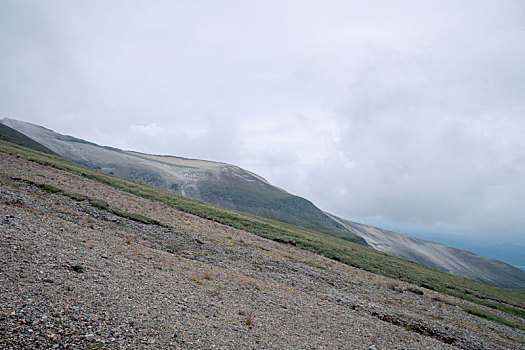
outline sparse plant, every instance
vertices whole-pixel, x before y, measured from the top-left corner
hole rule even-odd
[[[248,285],[253,287],[255,290],[259,291],[260,289],[259,284],[258,286],[257,282],[253,281],[249,281],[248,284]]]
[[[201,283],[202,285],[202,282],[199,275],[195,274],[193,275],[190,276],[190,277],[192,281],[200,285]]]
[[[250,312],[243,310],[239,310],[239,315],[244,316],[245,318],[245,324],[249,326],[252,326],[254,321],[253,318],[253,314]]]

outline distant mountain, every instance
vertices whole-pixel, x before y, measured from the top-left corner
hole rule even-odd
[[[501,261],[477,255],[465,250],[459,249],[393,232],[354,222],[329,215],[343,225],[351,232],[364,238],[372,248],[448,273],[488,283],[511,288],[525,288],[525,272]]]
[[[170,156],[152,155],[101,146],[75,137],[63,135],[37,125],[11,119],[5,118],[2,123],[22,133],[67,159],[90,168],[151,185],[164,190],[224,207],[278,220],[311,229],[350,241],[370,246],[378,250],[452,274],[500,286],[515,288],[525,288],[525,272],[497,260],[478,256],[466,251],[353,222],[336,217],[322,211],[306,199],[291,194],[269,183],[260,176],[230,164]]]
[[[487,255],[506,262],[523,270],[525,270],[525,246],[521,245],[516,245],[508,243],[503,243],[498,245],[490,246],[486,245],[474,246],[470,249],[474,250],[478,254]]]
[[[500,243],[492,243],[480,240],[468,239],[468,237],[456,238],[452,238],[442,235],[431,235],[417,234],[417,238],[440,243],[452,247],[470,251],[478,255],[490,257],[504,262],[518,268],[525,270],[525,246],[518,244],[506,242]]]

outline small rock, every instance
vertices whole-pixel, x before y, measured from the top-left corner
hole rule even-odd
[[[95,341],[95,337],[94,334],[86,334],[85,336],[86,340],[90,341],[91,342]]]
[[[42,281],[45,283],[54,283],[54,280],[48,278],[44,278]]]
[[[374,346],[376,345],[372,345],[370,346],[369,346],[368,350],[376,350],[378,349]]]

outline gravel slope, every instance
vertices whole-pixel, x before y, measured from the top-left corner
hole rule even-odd
[[[178,211],[163,204],[143,199],[90,180],[0,153],[0,349],[84,349],[88,348],[147,349],[366,349],[373,346],[377,349],[524,349],[525,332],[487,321],[436,299],[465,303],[454,298],[338,263],[295,247],[263,239],[258,236]],[[61,194],[46,193],[26,180],[51,184],[59,188],[107,201],[110,205],[158,220],[162,225],[136,222],[94,207],[86,201],[75,201]],[[516,317],[514,322],[524,322]]]

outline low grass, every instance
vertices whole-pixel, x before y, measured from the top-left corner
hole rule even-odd
[[[199,182],[199,198],[206,203],[212,203],[223,208],[237,210],[257,216],[301,227],[310,230],[327,234],[366,246],[368,246],[367,242],[361,237],[343,228],[340,224],[329,218],[319,209],[306,199],[281,191],[265,183],[250,183],[239,181],[229,177]]]
[[[31,184],[49,193],[57,193],[63,195],[72,199],[76,201],[88,201],[90,205],[96,208],[104,210],[114,214],[121,217],[129,219],[135,221],[147,224],[153,224],[161,226],[165,226],[165,225],[154,219],[147,217],[135,212],[130,212],[120,208],[110,206],[106,201],[96,198],[89,197],[78,193],[70,192],[64,190],[56,187],[52,185],[48,184],[41,183],[30,180],[24,179],[18,179],[26,182]]]
[[[449,305],[456,306],[462,309],[466,312],[473,315],[501,324],[514,328],[518,329],[525,330],[525,325],[523,322],[519,323],[510,321],[501,316],[485,310],[463,303],[456,303],[437,297],[433,297],[432,299],[445,303]]]
[[[7,142],[0,141],[0,151],[17,156],[91,179],[144,198],[162,202],[176,209],[256,234],[267,239],[295,245],[340,262],[378,274],[412,283],[433,290],[451,295],[523,318],[525,303],[525,290],[502,288],[448,274],[402,259],[392,256],[358,244],[315,231],[245,213],[223,208],[156,189],[150,186],[103,173],[78,165],[60,157],[39,152]],[[134,214],[129,214],[141,220],[151,220]]]
[[[165,225],[154,219],[147,217],[135,212],[131,212],[118,208],[117,208],[112,207],[108,210],[118,216],[126,218],[135,221],[147,224],[153,224],[162,226],[166,226]]]

